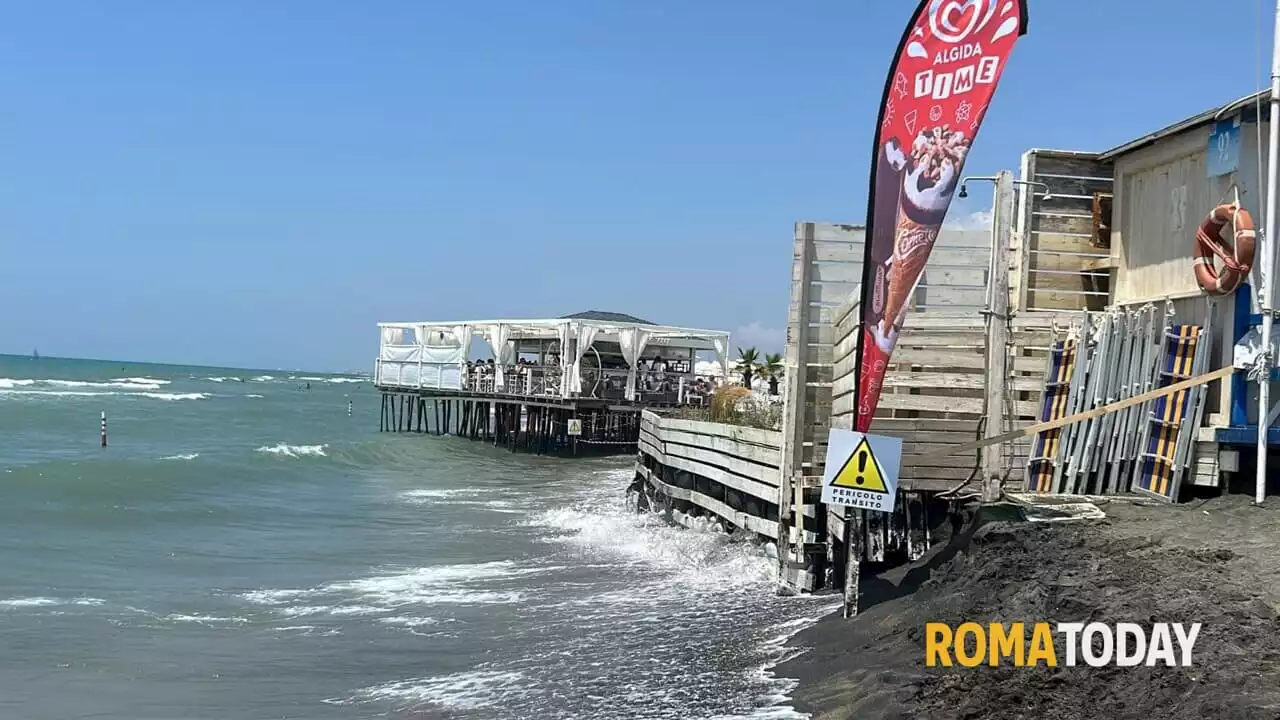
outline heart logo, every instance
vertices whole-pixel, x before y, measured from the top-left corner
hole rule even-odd
[[[993,15],[1000,0],[932,0],[929,11],[929,22],[932,33],[938,40],[952,44],[962,42],[987,24]]]

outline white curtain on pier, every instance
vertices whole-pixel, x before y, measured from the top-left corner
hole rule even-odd
[[[559,324],[558,333],[557,365],[560,371],[559,393],[562,398],[567,398],[569,394],[570,381],[569,376],[569,370],[572,363],[569,357],[569,344],[571,323],[566,322]]]
[[[448,336],[457,346],[449,362],[440,366],[439,381],[440,387],[451,389],[464,389],[466,379],[463,373],[463,369],[470,356],[470,349],[473,331],[471,325],[463,325],[452,326]]]
[[[509,341],[510,327],[505,324],[498,324],[489,327],[489,331],[486,335],[495,357],[495,369],[494,374],[495,388],[505,388],[504,366],[512,361],[514,354],[514,347]]]
[[[407,328],[395,327],[383,327],[381,330],[381,345],[388,345],[400,346],[411,345],[416,345],[417,343],[407,341],[405,337]]]
[[[628,377],[626,391],[626,400],[634,400],[636,395],[637,364],[647,344],[650,335],[649,331],[643,330],[638,327],[632,326],[619,330],[619,339],[621,350],[624,360],[628,365]]]
[[[601,328],[594,326],[579,326],[578,341],[570,375],[571,384],[570,391],[580,394],[582,390],[582,379],[581,375],[582,365],[582,359],[589,350]]]
[[[465,362],[470,359],[470,353],[473,335],[473,329],[471,325],[457,325],[452,328],[453,339],[458,343],[462,351],[462,361]]]
[[[722,371],[722,378],[728,379],[729,364],[728,349],[729,336],[725,335],[723,336],[713,336],[712,340]]]

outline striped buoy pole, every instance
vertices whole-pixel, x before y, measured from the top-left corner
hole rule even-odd
[[[107,447],[107,423],[105,411],[101,411],[101,428],[100,435],[101,447]]]
[[[350,399],[348,402],[348,414],[349,418],[352,414],[352,402]]]

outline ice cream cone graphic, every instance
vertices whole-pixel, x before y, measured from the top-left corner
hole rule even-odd
[[[911,149],[911,166],[904,179],[894,233],[894,247],[888,275],[888,291],[877,339],[883,351],[891,351],[902,323],[909,300],[922,273],[957,184],[959,170],[967,153],[969,140],[964,134],[941,127],[919,133]]]

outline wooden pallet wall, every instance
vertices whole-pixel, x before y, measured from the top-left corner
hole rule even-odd
[[[978,453],[943,457],[922,457],[950,446],[978,440],[984,415],[986,322],[980,311],[928,313],[909,317],[892,357],[871,431],[904,438],[903,461],[900,477],[904,489],[943,491],[970,477],[978,461]],[[1005,384],[1005,406],[997,411],[995,419],[1009,429],[1037,421],[1052,338],[1061,335],[1075,314],[1030,313],[1013,318],[1008,349],[1010,374]],[[837,319],[832,408],[832,425],[852,429],[855,417],[854,379],[859,336],[857,306],[851,306]],[[1009,482],[1021,482],[1029,450],[1029,440],[1003,445],[1004,466],[1010,470]]]
[[[1111,293],[1111,269],[1110,232],[1114,169],[1111,163],[1100,160],[1098,153],[1033,149],[1024,153],[1022,161],[1013,245],[1013,295],[1010,306],[1015,310],[1100,310],[1109,304]]]
[[[822,475],[827,433],[833,412],[832,386],[835,370],[836,322],[847,315],[851,306],[857,302],[863,270],[865,227],[825,223],[803,222],[795,224],[791,288],[786,355],[787,394],[783,426],[784,442],[782,471],[785,477]],[[984,307],[991,251],[989,230],[956,230],[944,228],[910,304],[913,318],[918,314],[976,312]]]

